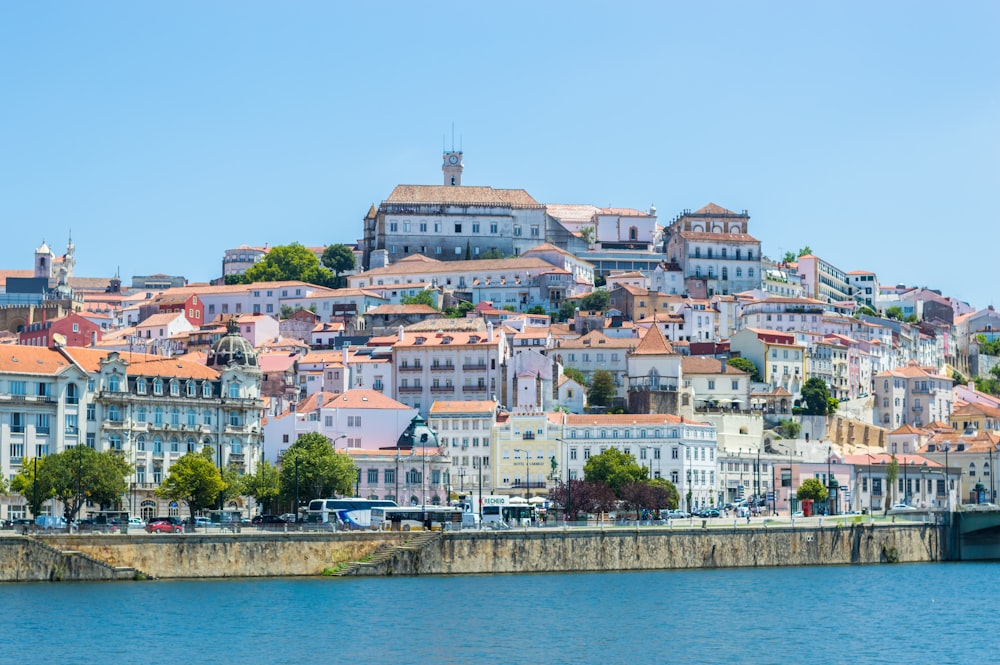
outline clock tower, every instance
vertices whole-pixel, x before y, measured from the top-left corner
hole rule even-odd
[[[444,177],[444,186],[461,186],[462,173],[464,166],[462,162],[463,152],[452,150],[443,153],[443,162],[442,169]]]

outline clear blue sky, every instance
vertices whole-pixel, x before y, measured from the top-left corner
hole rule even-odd
[[[1000,6],[999,2],[712,2],[630,3],[552,2],[198,2],[4,3],[0,8],[0,217],[6,236],[0,246],[0,269],[27,269],[43,237],[60,254],[72,229],[80,276],[177,273],[197,282],[220,275],[223,249],[239,245],[352,242],[361,236],[361,217],[399,184],[439,184],[442,139],[450,145],[452,122],[465,153],[464,183],[524,189],[540,202],[643,208],[655,203],[662,222],[710,202],[751,213],[751,230],[772,258],[805,245],[843,270],[874,269],[883,282],[935,287],[982,307],[993,302],[1000,177]]]

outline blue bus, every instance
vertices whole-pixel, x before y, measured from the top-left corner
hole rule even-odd
[[[396,507],[395,501],[378,499],[367,499],[357,497],[347,498],[314,499],[309,502],[306,523],[332,529],[368,529],[371,525],[371,508],[376,507]]]

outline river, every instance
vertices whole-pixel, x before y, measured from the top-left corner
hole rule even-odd
[[[207,581],[153,581],[130,583],[0,584],[7,622],[0,645],[0,663],[27,663],[564,663],[640,664],[651,663],[953,663],[992,662],[997,648],[995,607],[1000,563],[934,564],[900,565],[404,578],[295,578]]]

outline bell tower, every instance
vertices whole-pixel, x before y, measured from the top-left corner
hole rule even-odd
[[[457,151],[453,150],[443,152],[443,162],[442,169],[444,177],[444,186],[462,186],[461,180],[464,166],[462,161],[463,153],[461,150]]]

